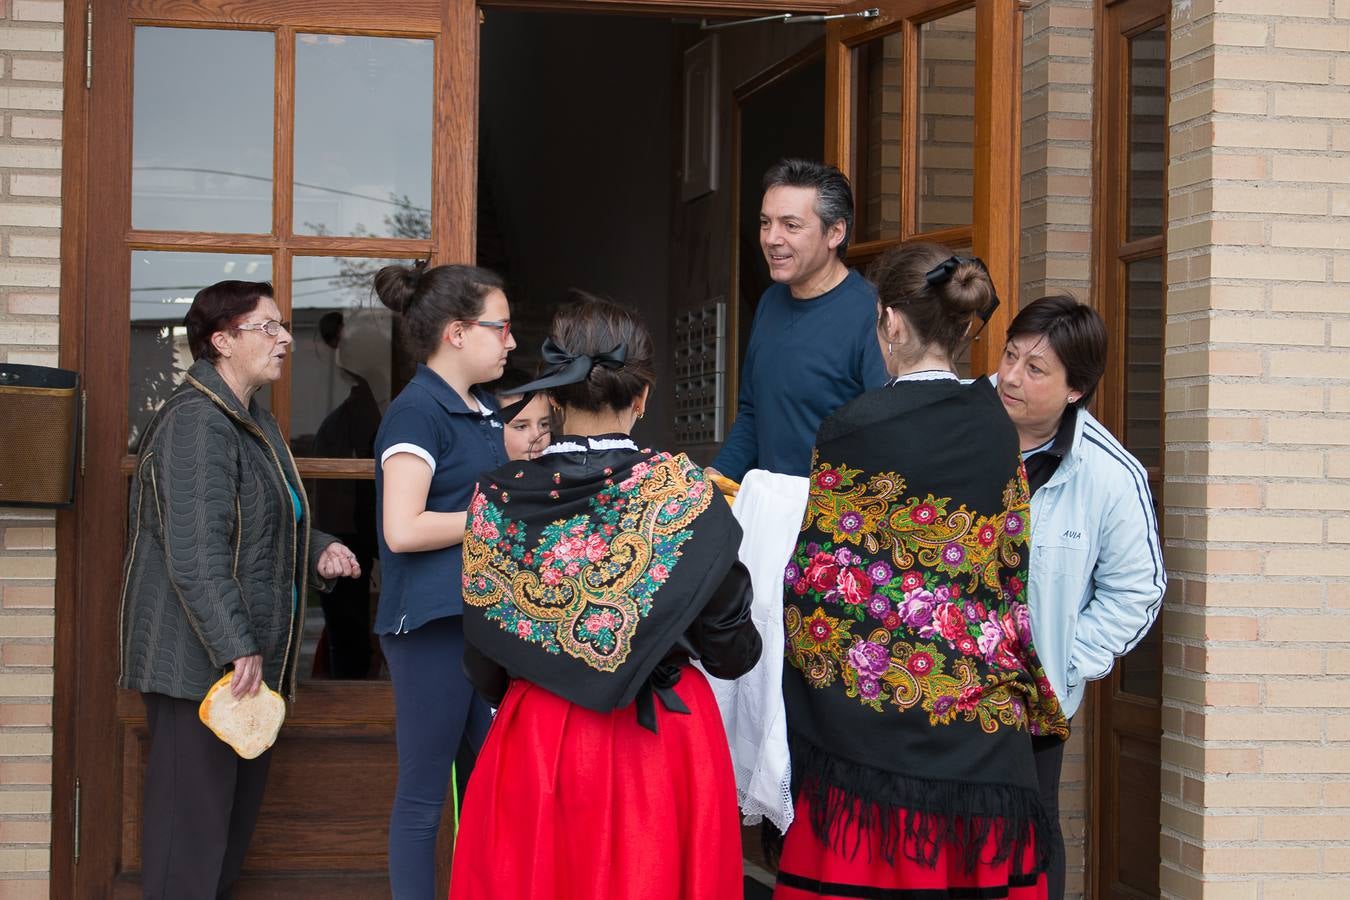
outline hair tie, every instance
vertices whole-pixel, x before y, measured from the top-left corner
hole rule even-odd
[[[967,264],[973,264],[979,267],[989,278],[992,298],[990,303],[984,308],[976,312],[982,323],[986,323],[1001,303],[984,261],[977,257],[962,257],[953,255],[927,272],[925,278],[927,284],[933,287],[938,287],[950,281],[958,267]]]
[[[504,422],[511,422],[529,402],[536,392],[578,383],[586,380],[595,365],[614,371],[622,368],[626,360],[627,348],[625,343],[621,342],[611,349],[595,355],[568,352],[548,337],[541,346],[541,357],[549,369],[543,376],[517,389],[523,395],[521,399],[500,410]]]

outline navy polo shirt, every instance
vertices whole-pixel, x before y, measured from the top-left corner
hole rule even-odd
[[[383,525],[383,463],[389,456],[406,451],[426,461],[433,471],[425,509],[435,512],[454,512],[467,510],[480,475],[508,462],[503,442],[503,426],[495,413],[496,403],[484,392],[473,390],[482,411],[469,409],[458,393],[430,368],[419,364],[415,376],[391,404],[382,420],[375,440],[377,524],[381,570],[381,587],[375,626],[376,634],[405,633],[437,618],[462,614],[462,548],[460,544],[437,550],[397,553],[390,550],[385,540]]]

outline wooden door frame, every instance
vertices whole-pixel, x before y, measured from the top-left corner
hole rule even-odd
[[[1171,41],[1167,0],[1105,0],[1094,8],[1094,94],[1097,98],[1093,124],[1092,170],[1093,174],[1092,262],[1093,304],[1106,320],[1107,332],[1116,338],[1109,342],[1107,362],[1094,411],[1100,420],[1124,445],[1126,438],[1126,391],[1127,294],[1123,264],[1162,254],[1164,265],[1163,288],[1166,292],[1167,180],[1170,135],[1164,126],[1163,212],[1161,234],[1127,242],[1129,190],[1129,59],[1121,55],[1122,40],[1161,24],[1167,29],[1167,44]],[[1119,712],[1136,719],[1147,712],[1137,699],[1118,693],[1120,673],[1118,665],[1111,674],[1091,686],[1091,724],[1086,751],[1088,786],[1087,830],[1088,834],[1086,895],[1092,899],[1105,896],[1118,865],[1118,846],[1107,841],[1104,823],[1116,817],[1114,795],[1110,795],[1114,738],[1113,721]],[[1153,500],[1162,507],[1161,479]],[[1165,416],[1161,442],[1165,449]]]
[[[78,631],[78,575],[81,569],[78,511],[85,487],[83,451],[80,476],[76,481],[75,505],[57,512],[56,539],[57,568],[54,594],[53,729],[49,874],[51,896],[74,897],[75,871],[78,855],[75,824],[76,754],[79,736],[77,709],[79,674]],[[84,285],[87,245],[85,239],[88,203],[88,110],[89,92],[86,88],[86,47],[89,34],[84,2],[64,0],[63,77],[60,280],[59,305],[59,357],[62,367],[84,371]]]
[[[1015,312],[1020,262],[1020,171],[1022,27],[1022,5],[1004,0],[954,0],[942,4],[929,0],[870,0],[846,4],[844,10],[879,6],[882,15],[874,20],[852,19],[829,23],[826,46],[826,160],[852,177],[852,135],[848,126],[853,87],[852,52],[860,43],[905,28],[904,64],[907,72],[918,69],[918,30],[901,24],[911,17],[921,23],[972,8],[976,11],[974,177],[972,226],[919,233],[911,204],[903,203],[901,235],[849,246],[849,264],[862,265],[892,246],[917,238],[962,246],[968,242],[984,262],[1003,301],[971,348],[972,375],[995,372],[1008,324]],[[914,78],[905,77],[901,89],[905,95],[901,140],[905,148],[916,146],[918,84]],[[917,176],[911,153],[901,152],[902,192],[910,190]],[[1011,129],[994,129],[980,124],[995,121],[996,110],[1010,109]],[[978,214],[1006,199],[1006,215]]]
[[[79,772],[98,770],[99,756],[116,746],[116,690],[104,716],[81,716],[81,681],[115,671],[116,645],[107,641],[116,612],[81,599],[116,595],[106,584],[85,585],[85,546],[122,545],[124,521],[100,521],[81,512],[123,488],[122,478],[111,474],[111,459],[124,457],[114,446],[99,446],[113,431],[107,417],[123,415],[105,391],[122,389],[106,373],[115,352],[89,349],[99,337],[87,328],[94,254],[108,252],[90,240],[91,207],[107,184],[92,184],[90,154],[97,146],[92,132],[91,83],[118,84],[120,55],[104,48],[130,47],[99,37],[134,23],[189,27],[249,24],[281,26],[280,35],[297,27],[340,33],[384,34],[413,18],[419,23],[412,30],[438,33],[434,94],[439,108],[462,111],[459,115],[439,116],[433,135],[432,165],[437,185],[472,183],[477,142],[463,137],[476,133],[477,39],[472,4],[424,0],[403,0],[396,13],[375,12],[365,0],[333,0],[307,9],[303,22],[285,23],[270,0],[211,0],[173,5],[146,0],[128,0],[115,19],[95,10],[91,43],[85,2],[66,0],[64,11],[62,229],[59,357],[62,365],[83,372],[91,399],[85,424],[88,458],[97,462],[93,479],[85,477],[84,450],[74,509],[58,512],[54,667],[50,883],[53,896],[77,896],[79,856],[87,854],[94,829],[117,828],[119,823],[91,821],[88,785],[78,785]],[[440,260],[472,259],[475,209],[472,196],[460,190],[437,190],[433,197],[433,217],[451,223],[437,234],[432,256]],[[205,234],[185,244],[166,232],[161,249],[229,249],[230,236]],[[398,240],[353,238],[324,244],[357,252],[377,249],[398,252]],[[274,175],[290,171],[292,147],[278,136],[274,148]],[[110,89],[98,102],[117,104],[130,128],[130,92]],[[281,242],[290,223],[283,221],[284,206],[278,206],[270,241]],[[370,469],[368,463],[351,466],[308,466],[316,472]],[[118,173],[112,190],[129,190],[129,159],[126,173]],[[79,794],[85,794],[85,827],[76,811]],[[153,233],[139,230],[136,242],[157,243]],[[308,239],[294,237],[288,244],[302,250]],[[290,274],[279,269],[272,276],[279,282]],[[277,116],[289,114],[278,104]]]

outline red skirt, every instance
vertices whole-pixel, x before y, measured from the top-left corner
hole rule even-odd
[[[889,900],[993,900],[998,897],[1013,900],[1047,900],[1047,888],[1044,874],[1031,878],[1014,875],[1011,860],[996,864],[990,861],[997,848],[991,840],[974,872],[967,872],[960,859],[943,848],[931,868],[899,853],[893,863],[886,863],[880,851],[880,844],[875,835],[863,835],[861,843],[856,843],[859,829],[855,823],[845,831],[844,847],[858,846],[851,859],[819,841],[810,825],[810,801],[802,796],[796,804],[794,819],[785,837],[774,900],[855,900],[859,898],[885,898]],[[1028,847],[1020,871],[1032,870],[1035,859],[1034,847]]]
[[[514,680],[492,725],[467,788],[452,868],[450,900],[721,900],[740,897],[743,889],[741,842],[734,777],[726,737],[717,705],[703,673],[686,665],[674,690],[690,710],[689,715],[671,713],[656,700],[658,734],[639,726],[633,705],[606,714],[581,708],[525,680]]]

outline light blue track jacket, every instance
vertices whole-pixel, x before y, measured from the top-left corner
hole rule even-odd
[[[1080,409],[1071,447],[1050,479],[1031,500],[1031,554],[1028,585],[1032,630],[1037,651],[1067,717],[1073,715],[1081,703],[1086,683],[1108,675],[1116,658],[1130,651],[1143,639],[1161,608],[1166,582],[1159,533],[1145,469],[1094,417]]]

